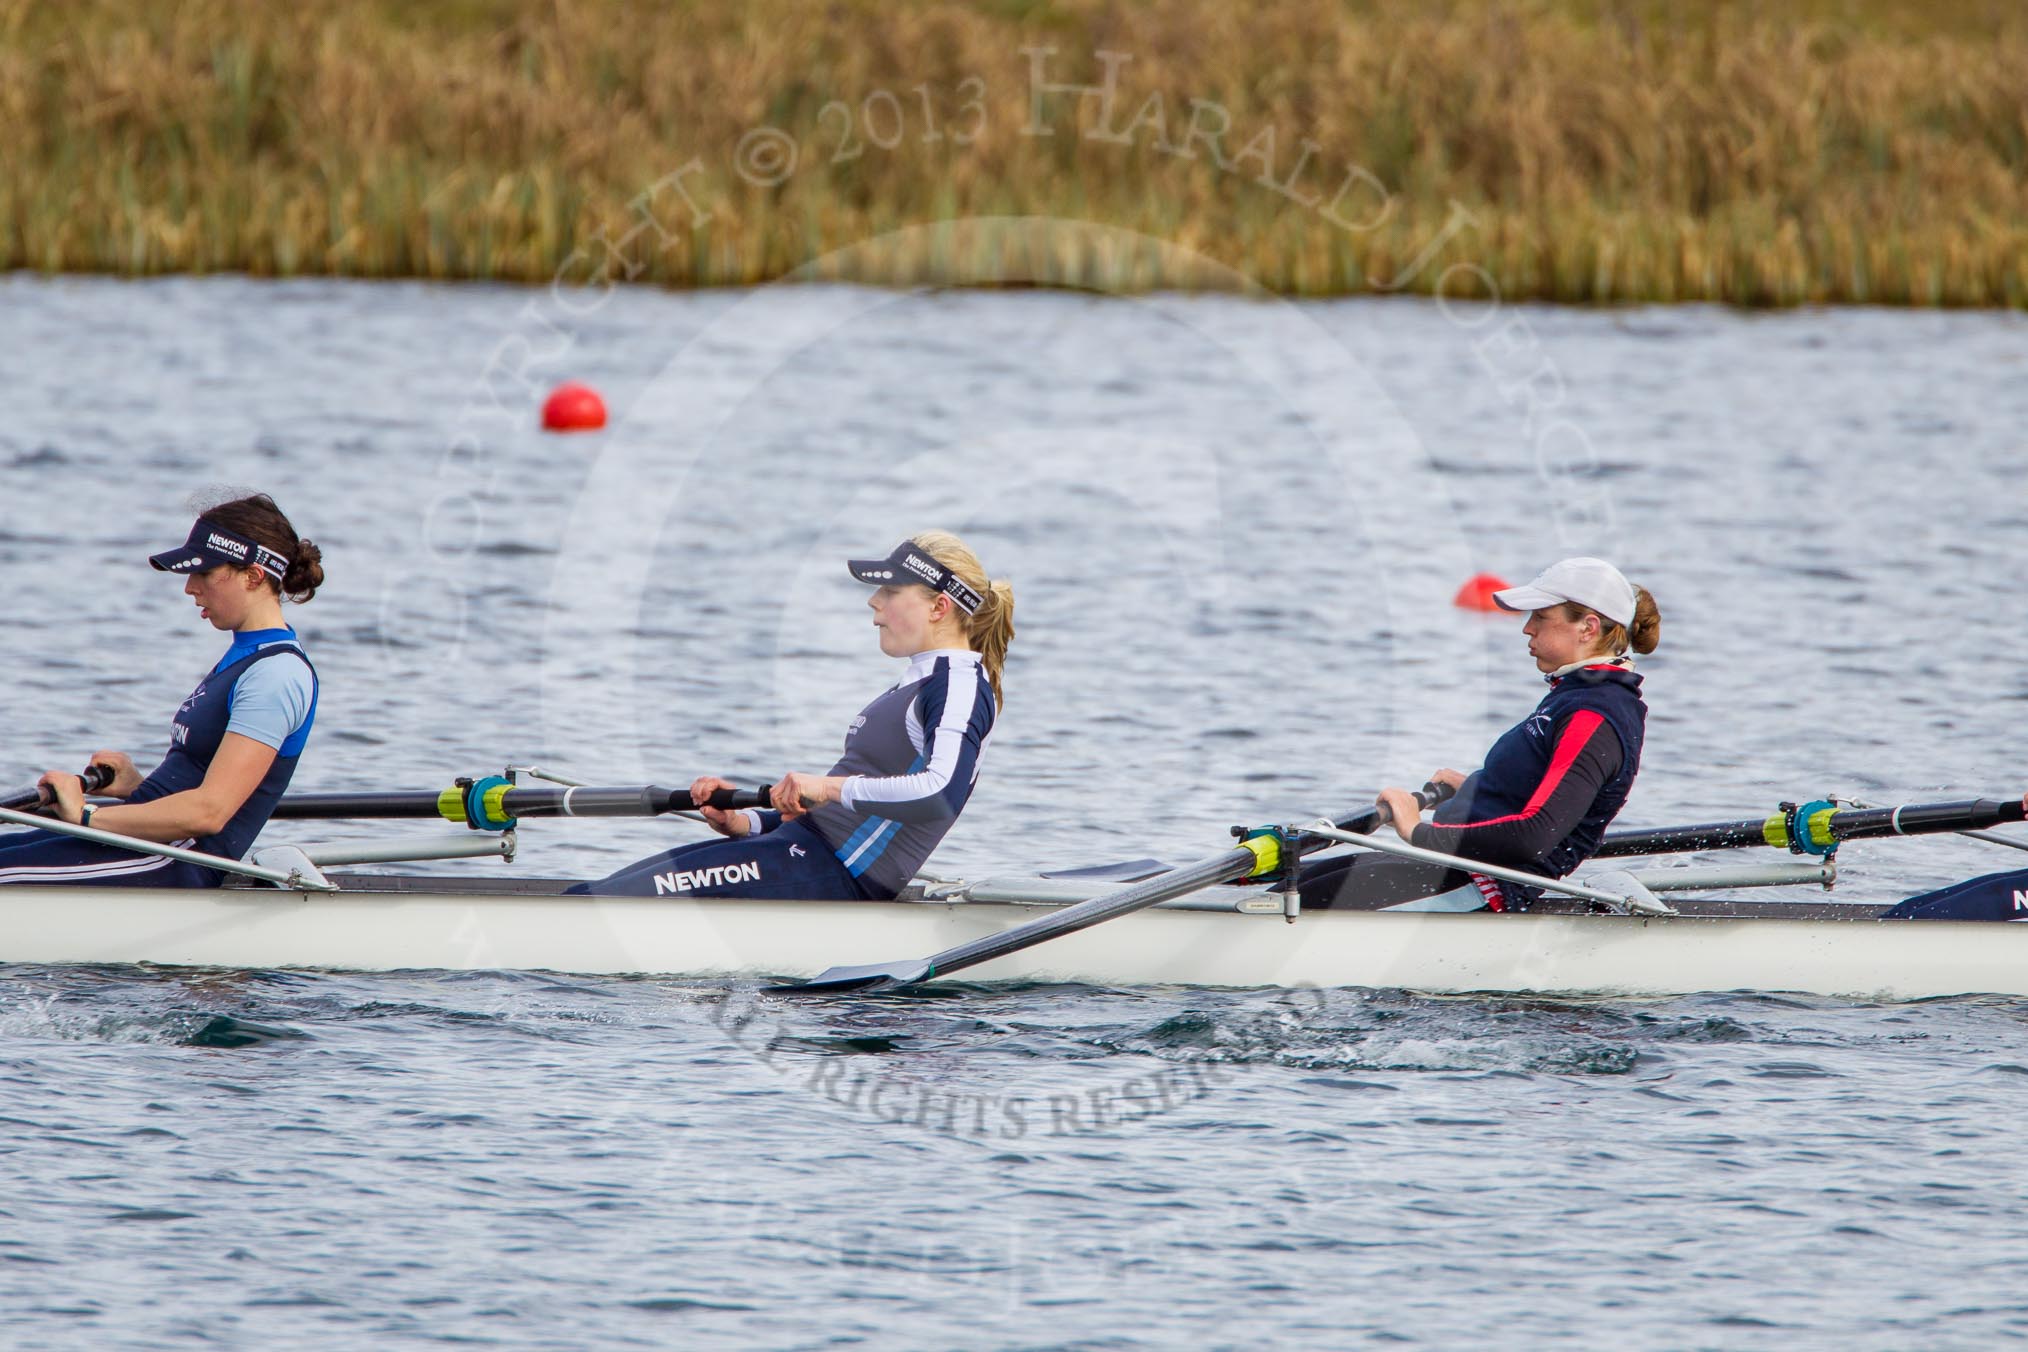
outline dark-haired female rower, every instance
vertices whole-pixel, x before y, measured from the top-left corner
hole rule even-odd
[[[96,809],[86,806],[78,776],[54,771],[42,775],[62,820],[233,859],[243,858],[290,781],[312,729],[318,693],[317,677],[280,608],[283,597],[307,602],[323,582],[320,550],[296,531],[270,498],[256,494],[204,508],[183,546],[151,556],[153,568],[186,576],[184,589],[212,627],[234,635],[227,652],[182,703],[174,718],[168,752],[145,779],[123,752],[98,751],[90,759],[116,772],[104,794],[123,801]],[[0,884],[212,887],[223,881],[217,870],[41,830],[0,836]]]
[[[1525,627],[1530,653],[1551,687],[1532,715],[1494,742],[1481,769],[1469,776],[1442,769],[1431,778],[1455,787],[1457,793],[1423,824],[1414,797],[1401,788],[1384,789],[1379,796],[1399,834],[1417,847],[1561,879],[1587,859],[1626,800],[1639,769],[1646,710],[1632,658],[1656,648],[1661,620],[1651,597],[1602,560],[1578,557],[1557,563],[1527,585],[1495,593],[1504,609],[1532,612]],[[1304,869],[1300,887],[1304,905],[1406,910],[1526,910],[1540,890],[1440,865],[1369,852],[1325,858]]]
[[[955,822],[971,793],[1001,703],[1003,662],[1013,634],[1013,591],[1005,580],[989,579],[975,555],[956,535],[931,530],[904,541],[887,559],[847,561],[853,577],[875,588],[869,600],[882,653],[909,661],[898,680],[862,710],[846,730],[843,754],[827,775],[791,773],[772,788],[773,811],[702,809],[711,827],[729,839],[697,842],[642,860],[601,880],[571,888],[576,893],[853,900],[892,898],[906,885]],[[692,784],[692,797],[700,801],[731,782],[708,776]]]

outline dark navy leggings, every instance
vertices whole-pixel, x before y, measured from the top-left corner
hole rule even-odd
[[[1882,919],[1930,919],[1996,921],[2028,920],[2028,870],[1989,874],[1907,899],[1882,914]]]
[[[49,831],[34,830],[0,835],[0,885],[18,885],[175,888],[219,886],[223,878],[220,872],[160,856],[142,854]]]
[[[724,897],[770,899],[879,900],[848,873],[822,835],[802,822],[784,823],[772,832],[696,842],[638,861],[602,879],[568,888],[569,893],[582,895]]]

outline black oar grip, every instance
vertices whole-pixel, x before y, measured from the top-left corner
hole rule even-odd
[[[0,808],[17,811],[32,812],[47,808],[53,801],[44,787],[38,783],[12,792],[0,793]],[[111,767],[100,764],[89,765],[79,776],[84,793],[88,796],[100,792],[114,780],[115,773]]]
[[[771,785],[755,789],[720,789],[713,792],[703,806],[721,810],[768,809],[772,807]],[[664,811],[694,811],[700,806],[687,790],[675,790],[670,795],[670,805]]]
[[[767,809],[772,807],[772,785],[753,790],[723,789],[714,791],[709,800],[709,806],[722,810]]]
[[[1390,820],[1390,815],[1384,807],[1376,805],[1333,823],[1337,829],[1360,834],[1370,834]],[[1429,810],[1454,796],[1455,790],[1449,785],[1431,781],[1413,795],[1422,810]]]

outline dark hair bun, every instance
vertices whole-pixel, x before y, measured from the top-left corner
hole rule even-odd
[[[282,591],[293,601],[299,603],[310,601],[324,581],[324,571],[321,565],[322,551],[309,539],[303,538],[298,541],[294,555],[282,582]]]

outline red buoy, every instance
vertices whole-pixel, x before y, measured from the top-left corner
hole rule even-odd
[[[607,414],[604,401],[595,389],[577,382],[566,382],[553,389],[543,406],[542,423],[544,429],[553,432],[568,432],[598,430],[606,426]]]
[[[1459,589],[1454,598],[1454,605],[1459,608],[1485,612],[1497,612],[1501,610],[1492,597],[1495,592],[1508,589],[1510,584],[1495,574],[1481,573],[1471,578]]]

